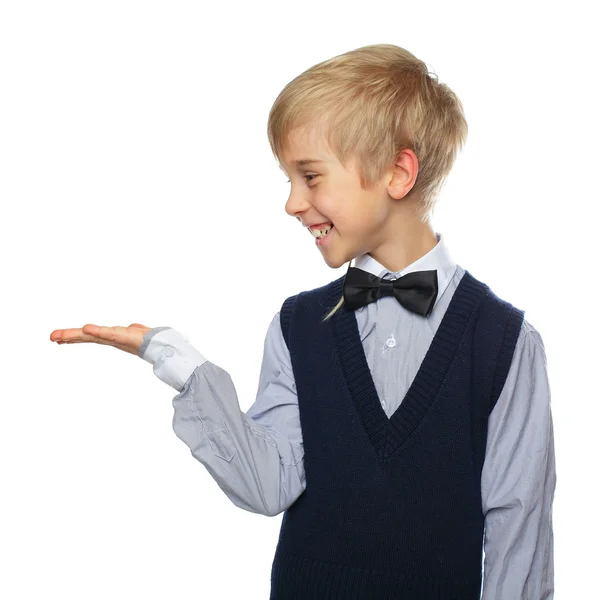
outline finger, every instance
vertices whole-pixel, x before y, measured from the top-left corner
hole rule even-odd
[[[59,343],[91,342],[99,340],[96,336],[91,335],[89,332],[85,332],[81,329],[75,328],[71,328],[53,331],[50,337],[50,340]]]
[[[100,338],[95,338],[92,336],[86,336],[85,335],[86,339],[77,339],[58,341],[57,344],[70,344],[90,342],[96,343],[102,345],[112,346],[117,348],[120,350],[133,354],[137,354],[137,349],[133,349],[131,345],[125,345],[114,342]]]
[[[51,341],[67,343],[87,343],[91,342],[115,345],[116,344],[127,345],[131,343],[131,331],[123,327],[111,327],[99,326],[92,324],[86,324],[83,328],[79,329],[74,328],[54,331],[51,335]]]
[[[112,343],[125,344],[130,343],[130,333],[126,327],[118,326],[99,326],[92,324],[86,324],[82,329],[83,334],[86,334]]]
[[[67,329],[58,329],[53,331],[50,336],[50,341],[66,341],[73,338],[82,336],[82,330],[79,328],[71,328]]]
[[[75,333],[69,337],[66,335],[61,339],[56,341],[58,344],[62,344],[66,343],[70,344],[79,343],[87,343],[91,342],[106,345],[115,345],[115,342],[88,334],[80,333]],[[81,330],[72,330],[76,332],[81,332]]]
[[[97,338],[98,342],[112,345],[131,354],[136,354],[141,344],[143,336],[139,329],[143,327],[146,329],[143,325],[135,329],[135,333],[129,327],[115,326],[111,327],[101,326],[97,326],[93,324],[87,324],[82,329],[83,333]]]
[[[128,326],[130,327],[134,327],[144,329],[152,329],[148,327],[138,323],[133,323]]]

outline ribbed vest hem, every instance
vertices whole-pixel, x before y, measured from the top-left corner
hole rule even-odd
[[[470,580],[434,578],[403,574],[399,566],[398,572],[392,573],[330,563],[296,555],[288,552],[279,547],[276,553],[271,572],[271,592],[269,600],[453,600],[480,600],[482,577]]]

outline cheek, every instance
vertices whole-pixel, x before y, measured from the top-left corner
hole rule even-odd
[[[339,198],[337,194],[329,192],[323,189],[316,192],[313,198],[313,203],[316,209],[324,216],[334,222],[343,219],[345,212],[343,198]]]
[[[379,226],[386,221],[389,215],[387,205],[378,198],[371,195],[364,195],[359,198],[355,207],[357,218],[362,221],[365,225],[369,224],[373,226]]]

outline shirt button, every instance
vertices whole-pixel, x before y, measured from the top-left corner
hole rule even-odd
[[[171,348],[166,348],[163,353],[164,356],[168,357],[172,357],[174,354],[174,350]]]
[[[386,342],[387,347],[394,347],[396,344],[396,342],[394,338],[389,338]]]

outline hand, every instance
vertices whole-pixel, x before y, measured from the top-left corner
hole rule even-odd
[[[142,343],[144,336],[151,328],[138,323],[134,323],[126,327],[117,326],[111,327],[99,326],[92,324],[86,324],[80,329],[58,329],[53,331],[50,336],[50,340],[59,344],[68,343],[80,343],[89,342],[112,346],[129,353],[136,355]]]

